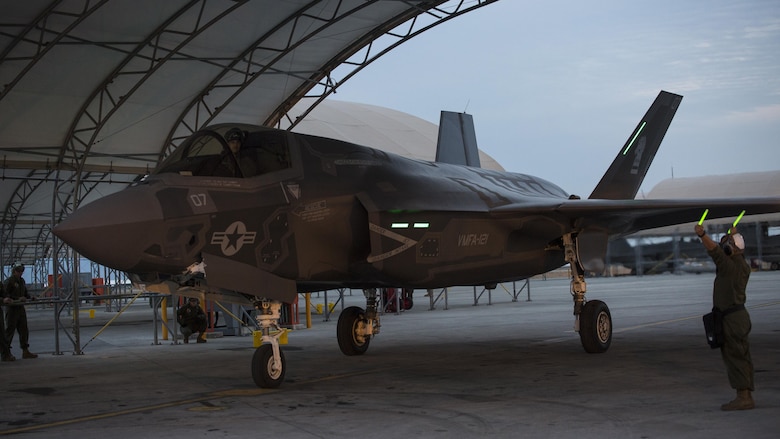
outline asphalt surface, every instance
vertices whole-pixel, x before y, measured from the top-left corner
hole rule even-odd
[[[60,330],[61,355],[56,355],[51,309],[28,307],[31,325],[31,349],[41,355],[36,359],[0,363],[0,436],[84,438],[194,437],[225,438],[252,437],[317,438],[364,437],[379,438],[421,437],[428,438],[713,438],[728,437],[777,438],[780,426],[780,272],[753,273],[748,288],[748,309],[752,318],[751,348],[756,369],[756,410],[722,413],[718,407],[733,398],[719,353],[706,345],[700,316],[709,311],[713,274],[588,279],[588,298],[604,300],[610,307],[615,332],[610,350],[603,354],[586,354],[573,330],[568,279],[532,280],[530,303],[524,290],[516,303],[501,287],[492,292],[490,306],[485,292],[476,307],[471,288],[450,289],[445,311],[442,296],[432,311],[424,292],[416,291],[412,310],[383,316],[381,330],[365,355],[350,358],[340,353],[335,336],[338,312],[326,323],[321,315],[313,315],[313,328],[293,331],[283,349],[287,363],[286,381],[276,391],[256,388],[251,378],[252,336],[211,338],[206,344],[183,344],[162,340],[155,346],[151,307],[146,303],[135,303],[122,316],[98,306],[91,320],[86,309],[81,312],[83,355],[75,355],[67,337]],[[345,296],[345,305],[365,305],[361,292]],[[114,317],[114,322],[103,330],[102,325]],[[14,354],[21,356],[15,339]]]

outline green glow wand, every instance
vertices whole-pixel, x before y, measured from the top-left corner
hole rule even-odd
[[[742,210],[742,211],[732,224],[732,228],[735,228],[744,215],[746,211],[744,210]],[[730,234],[731,232],[731,228],[728,233]]]
[[[709,209],[705,209],[705,210],[698,223],[698,225],[702,225],[707,215],[708,215]]]

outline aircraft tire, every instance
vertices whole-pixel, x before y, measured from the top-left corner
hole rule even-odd
[[[281,365],[281,369],[277,371],[273,370],[273,347],[269,344],[263,344],[257,348],[253,356],[252,363],[252,378],[257,386],[263,388],[278,388],[284,380],[286,369],[286,362],[284,353],[280,351]]]
[[[603,301],[597,300],[587,301],[584,306],[580,315],[580,334],[581,342],[586,352],[591,353],[602,353],[607,351],[611,343],[612,335],[612,324],[611,315],[608,307]]]
[[[370,341],[370,337],[359,337],[356,332],[360,324],[367,324],[364,311],[362,308],[355,306],[345,308],[340,314],[337,325],[337,339],[340,349],[345,355],[350,356],[362,355],[367,351]]]

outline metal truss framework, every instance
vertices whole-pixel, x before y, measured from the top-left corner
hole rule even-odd
[[[298,80],[301,85],[279,103],[263,122],[264,126],[273,126],[290,130],[318,104],[333,93],[350,78],[391,50],[423,32],[451,19],[499,0],[478,0],[467,4],[463,1],[436,1],[437,6],[418,7],[392,18],[343,49],[319,68],[314,70],[288,71],[277,67],[296,49],[315,38],[340,21],[378,1],[372,0],[353,7],[336,8],[330,17],[316,16],[308,13],[318,2],[313,2],[280,24],[270,33],[264,35],[224,68],[222,72],[198,94],[198,98],[192,101],[179,118],[165,142],[167,148],[160,152],[160,160],[167,156],[184,139],[213,121],[224,108],[262,75],[285,75]],[[313,98],[306,111],[293,119],[287,113],[303,98]],[[271,46],[270,39],[287,41],[286,46],[282,48]],[[343,73],[343,78],[335,80],[336,75]],[[222,93],[211,93],[217,89]]]
[[[59,44],[99,46],[125,57],[108,76],[95,88],[75,115],[61,147],[29,149],[2,149],[6,154],[23,153],[41,158],[41,162],[4,160],[3,169],[30,170],[23,175],[7,179],[20,181],[2,214],[0,264],[6,266],[19,260],[33,267],[34,281],[46,286],[50,262],[55,280],[63,272],[78,271],[78,255],[51,235],[51,227],[77,208],[84,198],[105,183],[128,184],[141,177],[163,159],[186,137],[212,122],[232,102],[260,78],[270,75],[283,76],[298,85],[277,102],[276,107],[265,115],[264,125],[291,129],[317,105],[358,72],[394,48],[441,23],[496,1],[492,0],[455,1],[439,0],[405,1],[406,9],[364,33],[315,69],[294,70],[285,67],[293,53],[354,14],[366,10],[380,1],[311,0],[232,58],[198,58],[187,53],[187,44],[248,1],[192,0],[185,3],[143,39],[132,43],[90,40],[72,35],[73,30],[107,5],[112,0],[54,0],[20,31],[18,25],[0,23],[0,36],[12,37],[13,41],[0,54],[0,66],[14,77],[0,89],[0,101],[14,89],[31,69]],[[104,166],[88,163],[101,131],[122,106],[167,62],[182,60],[206,63],[221,70],[196,96],[179,116],[158,154],[137,154],[126,150],[120,157],[137,162],[138,166]],[[24,213],[24,208],[35,192],[52,188],[51,212]],[[34,237],[21,240],[14,233],[24,227],[37,228]],[[303,98],[309,107],[296,118],[287,114]],[[58,283],[54,281],[54,294],[59,297]],[[317,13],[328,3],[327,14]]]
[[[457,1],[408,2],[412,7],[383,23],[340,51],[319,68],[311,71],[290,71],[276,67],[292,52],[347,17],[366,8],[378,0],[353,4],[339,2],[330,15],[324,18],[311,12],[322,0],[311,1],[233,59],[197,59],[223,69],[197,96],[181,115],[164,144],[168,146],[155,157],[130,154],[122,155],[140,162],[137,169],[97,167],[86,163],[100,131],[111,117],[165,62],[189,57],[184,51],[187,43],[247,1],[228,2],[221,12],[205,6],[215,0],[190,0],[146,38],[133,46],[125,42],[89,41],[71,36],[70,32],[111,0],[83,1],[74,10],[74,3],[58,0],[53,2],[19,33],[0,56],[3,67],[13,69],[16,77],[0,91],[0,99],[6,96],[29,70],[58,43],[99,45],[124,54],[125,58],[109,76],[95,89],[77,114],[66,137],[65,147],[36,152],[46,156],[46,170],[33,170],[26,176],[3,213],[2,232],[3,242],[12,244],[3,247],[0,261],[6,266],[26,253],[14,240],[14,229],[32,220],[19,218],[26,200],[44,181],[57,180],[55,194],[71,189],[70,196],[54,195],[51,219],[41,230],[35,243],[24,243],[40,248],[36,255],[61,259],[52,249],[62,251],[51,243],[50,227],[75,208],[90,190],[80,190],[83,183],[105,182],[120,173],[151,169],[177,146],[180,141],[209,123],[239,95],[263,75],[285,75],[300,81],[300,85],[281,101],[265,121],[265,125],[292,129],[300,119],[354,75],[389,51],[432,27],[498,0],[466,2]],[[304,114],[294,120],[286,113],[302,98],[313,99]],[[177,45],[166,45],[164,35],[175,32]],[[271,38],[288,42],[284,48],[272,47]],[[13,168],[32,165],[13,163],[3,167]],[[60,174],[60,170],[72,170],[64,180]],[[13,35],[8,32],[0,24],[0,34]],[[276,55],[269,61],[265,55],[270,51]],[[183,27],[191,29],[187,34],[182,34]],[[185,15],[190,23],[180,22]],[[195,9],[197,14],[184,14]],[[336,73],[344,75],[336,81]],[[36,218],[39,225],[46,221]],[[262,63],[256,60],[266,58]]]

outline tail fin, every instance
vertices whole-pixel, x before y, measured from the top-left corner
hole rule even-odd
[[[609,168],[589,198],[594,199],[633,199],[636,195],[641,184],[658,149],[681,101],[682,96],[664,91],[661,91],[656,99],[621,149]]]
[[[480,167],[480,163],[473,120],[472,116],[468,114],[442,111],[440,119],[437,149],[435,161],[446,163],[476,167]]]

